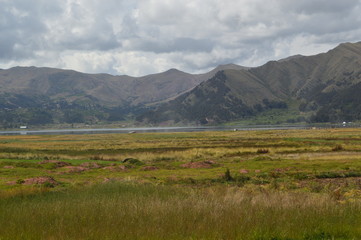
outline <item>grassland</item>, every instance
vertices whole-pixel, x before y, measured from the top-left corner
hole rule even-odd
[[[361,129],[345,129],[323,129],[221,132],[74,135],[0,136],[0,239],[361,239]]]

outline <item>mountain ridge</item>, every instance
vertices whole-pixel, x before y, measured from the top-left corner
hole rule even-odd
[[[50,123],[73,122],[87,122],[92,123],[102,120],[110,121],[127,119],[129,115],[133,115],[146,108],[151,108],[168,99],[172,99],[190,90],[213,75],[217,71],[212,71],[201,74],[191,74],[175,69],[170,69],[161,73],[148,75],[140,77],[133,77],[125,75],[116,76],[108,74],[88,74],[75,71],[44,67],[17,67],[0,70],[0,119],[0,126],[15,126],[21,124],[35,124],[39,122],[44,123],[43,119]],[[219,66],[224,70],[228,66]]]
[[[361,88],[361,42],[356,43],[343,43],[326,52],[311,56],[294,55],[277,61],[270,61],[259,67],[245,67],[230,63],[218,66],[209,72],[198,74],[192,74],[173,68],[163,72],[139,77],[134,77],[125,75],[95,74],[82,73],[77,71],[43,67],[16,67],[0,70],[0,126],[9,127],[21,124],[70,123],[76,122],[95,123],[102,121],[136,120],[144,124],[200,124],[221,123],[240,120],[269,112],[292,112],[295,119],[322,122],[326,121],[361,120],[361,97],[358,97],[357,90]]]
[[[313,114],[308,121],[330,121],[357,120],[361,114],[357,112],[351,113],[350,106],[355,105],[351,109],[359,109],[355,106],[360,102],[354,96],[355,103],[348,101],[348,107],[344,104],[345,92],[356,94],[351,90],[361,82],[361,42],[356,43],[344,43],[327,52],[311,56],[298,56],[279,61],[270,61],[262,66],[238,70],[231,70],[227,69],[223,71],[223,80],[215,87],[211,84],[216,79],[211,79],[199,85],[190,92],[183,96],[160,107],[150,114],[145,114],[139,117],[139,121],[151,122],[155,124],[159,123],[158,119],[165,121],[189,121],[195,123],[201,123],[214,122],[218,123],[243,119],[256,115],[263,111],[276,108],[283,109],[288,102],[295,102],[299,105],[298,112],[298,117],[308,113]],[[189,105],[190,101],[200,105],[204,102],[208,102],[207,106],[203,106],[202,113],[197,115],[197,106]],[[209,102],[207,96],[213,96],[218,100]],[[216,92],[223,93],[216,96]],[[336,96],[338,100],[331,99]],[[213,109],[218,109],[216,113]],[[239,86],[234,85],[236,82]]]

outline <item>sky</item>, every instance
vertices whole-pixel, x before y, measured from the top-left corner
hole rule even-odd
[[[17,66],[51,67],[75,70],[88,73],[106,73],[117,75],[141,76],[165,71],[174,68],[191,73],[201,73],[206,72],[221,64],[232,63],[249,67],[260,66],[271,60],[276,60],[297,54],[312,55],[327,51],[344,42],[361,42],[361,0],[216,0],[40,0],[0,0],[0,68],[5,69]]]

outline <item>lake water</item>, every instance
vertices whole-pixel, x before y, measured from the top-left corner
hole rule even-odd
[[[100,128],[68,129],[59,129],[37,130],[25,129],[9,131],[0,131],[0,135],[48,135],[71,134],[93,134],[116,133],[136,133],[159,132],[189,132],[212,131],[231,131],[240,130],[238,131],[247,130],[264,130],[301,129],[305,129],[313,127],[309,125],[299,125],[295,126],[285,125],[258,125],[256,126],[218,126],[206,127],[202,126],[196,127],[151,127],[129,128]],[[332,126],[328,125],[328,127],[346,127],[341,125],[339,126]]]

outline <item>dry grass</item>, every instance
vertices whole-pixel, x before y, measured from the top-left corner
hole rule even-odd
[[[178,133],[76,135],[44,136],[0,136],[0,239],[259,239],[361,239],[360,219],[361,179],[361,129],[321,129],[317,130],[292,130]],[[52,187],[43,185],[21,185],[24,180],[40,176],[51,176],[61,184]],[[45,160],[60,160],[74,167],[96,164],[99,168],[86,168],[80,172],[70,172],[49,161],[39,165]],[[185,167],[191,163],[212,161],[210,168],[193,169]],[[141,164],[122,163],[125,158],[136,158]],[[224,176],[226,168],[230,170],[231,177],[227,180]],[[266,153],[258,153],[258,149],[268,149]],[[335,151],[335,146],[343,146]]]
[[[304,193],[285,193],[262,190],[252,190],[224,187],[214,187],[203,189],[184,189],[146,185],[107,184],[70,192],[60,193],[50,193],[26,197],[1,200],[0,209],[1,214],[0,221],[1,226],[0,239],[182,239],[317,239],[358,239],[361,235],[359,227],[361,223],[361,203],[353,203],[339,204],[327,195]]]

